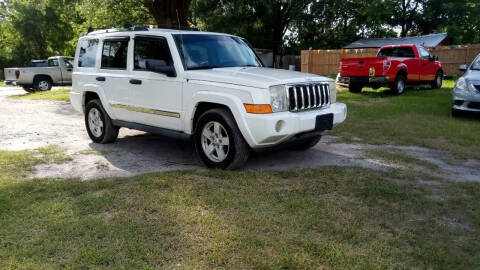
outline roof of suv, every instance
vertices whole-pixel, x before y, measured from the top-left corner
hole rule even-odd
[[[149,28],[138,30],[128,30],[112,28],[113,29],[108,29],[98,30],[82,35],[83,36],[101,35],[119,33],[126,33],[149,34],[161,33],[180,34],[206,34],[221,35],[225,35],[232,36],[229,34],[213,32],[190,31],[188,30],[166,29],[160,28]]]

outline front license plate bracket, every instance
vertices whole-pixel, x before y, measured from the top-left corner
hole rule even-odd
[[[320,132],[322,132],[328,130],[332,130],[333,128],[333,118],[334,120],[333,114],[326,114],[324,115],[318,115],[316,118],[316,120],[315,131]]]

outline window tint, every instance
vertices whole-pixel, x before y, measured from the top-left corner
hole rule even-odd
[[[430,54],[427,50],[422,47],[418,47],[419,53],[421,58],[429,60],[427,59],[430,59]]]
[[[73,68],[73,59],[71,58],[64,58],[65,66],[68,68]]]
[[[47,67],[48,65],[46,60],[42,60],[38,61],[39,60],[34,60],[33,62],[32,60],[28,66],[29,67]]]
[[[471,66],[471,69],[474,70],[480,70],[480,56],[478,56],[473,62]]]
[[[126,69],[127,65],[128,39],[124,39],[122,40],[105,40],[103,45],[102,60],[101,65],[102,69]]]
[[[414,53],[413,48],[409,47],[396,47],[392,48],[387,48],[383,49],[379,52],[378,56],[397,57],[402,57],[411,58],[415,57]]]
[[[161,66],[172,65],[172,60],[167,41],[165,38],[155,38],[135,37],[134,54],[134,70],[149,70],[147,62],[151,65]]]
[[[59,66],[59,62],[58,59],[49,59],[48,62],[48,67],[57,67]]]
[[[78,60],[78,67],[85,67],[89,68],[91,67],[95,67],[96,61],[96,56],[98,45],[98,39],[82,39],[80,42],[80,48]]]

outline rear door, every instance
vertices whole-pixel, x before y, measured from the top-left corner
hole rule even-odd
[[[421,67],[420,59],[418,59],[415,55],[413,47],[409,46],[404,46],[406,47],[397,47],[396,50],[396,55],[399,59],[400,62],[406,65],[408,70],[407,79],[408,82],[415,82],[419,80],[420,79]]]
[[[96,78],[98,84],[102,86],[104,92],[110,107],[112,108],[117,119],[127,121],[133,121],[132,115],[129,111],[124,109],[124,105],[131,105],[131,100],[129,100],[131,87],[129,83],[130,73],[127,67],[128,65],[127,58],[130,41],[129,35],[124,37],[106,37],[103,41],[100,68],[98,75]]]

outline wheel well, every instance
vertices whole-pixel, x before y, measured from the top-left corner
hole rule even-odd
[[[437,73],[440,72],[443,76],[444,72],[443,69],[438,69]]]
[[[402,68],[402,69],[399,70],[396,75],[395,80],[399,75],[403,75],[405,78],[406,80],[407,78],[407,74],[408,74],[406,70]]]
[[[87,92],[85,93],[84,102],[84,106],[85,108],[87,104],[92,100],[96,99],[100,99],[97,93],[93,92]]]
[[[47,78],[52,84],[53,82],[52,78],[48,75],[38,74],[40,75],[35,75],[33,79],[34,84],[36,80],[42,78],[42,77]]]
[[[200,116],[205,112],[211,109],[218,108],[225,108],[229,110],[231,112],[229,108],[226,106],[222,104],[207,102],[201,102],[197,104],[195,112],[193,119],[192,126],[192,132],[195,132],[196,126],[196,124]]]

